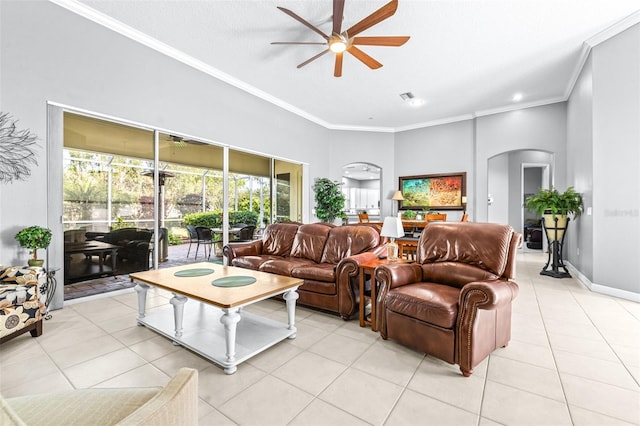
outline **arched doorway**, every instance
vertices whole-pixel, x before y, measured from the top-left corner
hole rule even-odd
[[[529,230],[536,221],[535,215],[531,215],[523,205],[525,197],[535,192],[542,187],[549,188],[554,183],[554,153],[541,150],[515,150],[498,154],[488,159],[487,176],[487,222],[508,224],[525,236],[529,236]]]
[[[356,162],[347,164],[342,167],[342,190],[346,197],[345,208],[349,223],[358,222],[358,213],[365,212],[369,215],[369,220],[374,221],[381,221],[381,176],[382,170],[380,166],[374,164],[363,162]]]

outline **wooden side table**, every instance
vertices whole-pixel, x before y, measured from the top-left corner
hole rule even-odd
[[[374,276],[374,271],[377,266],[388,264],[405,263],[412,263],[414,260],[400,259],[394,261],[390,261],[386,259],[376,259],[360,264],[359,269],[359,318],[360,326],[363,327],[368,324],[373,331],[377,331],[376,318],[376,313],[377,283]],[[371,306],[371,312],[370,319],[367,319],[365,313],[365,292],[366,276],[367,274],[371,276],[371,290],[370,294]]]

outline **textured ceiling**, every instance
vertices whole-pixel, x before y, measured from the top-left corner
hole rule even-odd
[[[408,35],[412,38],[403,47],[380,47],[366,46],[361,49],[385,65],[377,70],[371,70],[350,55],[345,55],[342,78],[333,78],[333,54],[327,54],[298,70],[296,66],[323,50],[323,46],[275,46],[270,41],[322,41],[321,37],[275,7],[283,5],[327,33],[331,31],[332,0],[279,1],[159,0],[51,0],[61,5],[134,37],[144,34],[147,44],[167,52],[206,71],[329,128],[397,131],[465,118],[514,108],[513,94],[520,92],[523,97],[518,106],[538,105],[565,99],[584,60],[586,42],[594,43],[603,38],[601,32],[615,25],[622,28],[640,21],[640,3],[636,0],[400,0],[396,14],[359,35]],[[385,0],[346,0],[343,29],[357,22],[385,4]],[[398,95],[409,91],[426,102],[420,107],[412,107]]]

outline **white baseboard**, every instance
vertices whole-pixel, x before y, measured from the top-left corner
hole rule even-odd
[[[592,282],[569,262],[565,260],[564,262],[572,274],[588,288],[592,291],[598,293],[620,298],[636,302],[640,302],[640,294],[628,291],[597,284]]]

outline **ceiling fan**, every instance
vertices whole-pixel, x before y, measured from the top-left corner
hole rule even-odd
[[[355,37],[360,33],[394,15],[398,6],[398,0],[392,0],[368,16],[344,31],[341,30],[345,0],[333,0],[333,26],[331,35],[327,35],[315,26],[288,9],[278,6],[278,9],[287,14],[324,38],[325,42],[271,42],[275,45],[327,45],[325,50],[298,65],[297,68],[301,68],[330,51],[336,54],[334,69],[334,76],[339,78],[342,74],[343,55],[345,51],[351,54],[370,68],[375,69],[382,68],[382,64],[358,48],[357,45],[387,46],[401,46],[409,40],[410,36],[381,36]]]

